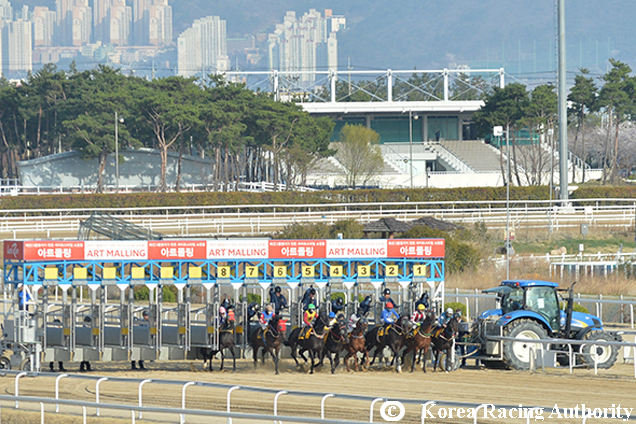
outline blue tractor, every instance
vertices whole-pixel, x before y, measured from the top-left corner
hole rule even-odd
[[[532,351],[536,352],[547,347],[539,343],[532,343],[531,340],[557,338],[583,340],[622,341],[621,335],[604,330],[600,319],[594,315],[573,311],[573,286],[565,290],[569,292],[568,299],[560,304],[557,283],[537,280],[511,280],[502,282],[500,286],[484,290],[484,293],[497,294],[498,308],[483,312],[473,324],[471,331],[472,341],[477,343],[480,349],[478,356],[485,366],[495,366],[503,363],[513,369],[529,369]],[[578,364],[593,365],[596,359],[598,368],[609,368],[614,365],[618,354],[618,346],[596,346],[596,358],[595,357],[592,343],[580,347],[573,345]],[[567,345],[551,344],[550,350],[563,351],[555,356],[560,364],[568,364]],[[501,336],[524,339],[522,342],[493,340],[491,336]]]

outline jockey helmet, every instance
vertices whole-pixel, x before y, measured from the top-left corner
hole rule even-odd
[[[280,288],[282,287],[276,286],[274,290],[276,294],[277,293],[281,293],[282,289]]]
[[[315,310],[316,308],[314,304],[309,304],[308,306],[308,310]]]
[[[343,303],[344,303],[342,298],[340,296],[338,299],[337,297],[336,304],[339,305],[343,305]]]
[[[390,289],[386,288],[385,290],[384,288],[383,295],[390,295],[391,293]]]
[[[329,318],[333,319],[336,316],[334,312],[333,311],[329,313]]]
[[[272,311],[273,309],[273,305],[271,304],[267,304],[266,306],[266,310],[268,311]]]
[[[425,308],[424,304],[419,304],[417,308],[420,312],[421,311],[425,310]]]
[[[227,312],[225,307],[221,306],[219,309],[219,313],[222,315],[225,315]]]
[[[314,295],[316,294],[316,290],[313,288],[311,288],[309,292],[310,295]]]
[[[453,310],[452,308],[448,308],[447,307],[446,314],[450,316],[451,315],[452,315],[454,311]]]
[[[394,307],[393,303],[389,302],[387,302],[386,307],[388,309],[392,309]]]

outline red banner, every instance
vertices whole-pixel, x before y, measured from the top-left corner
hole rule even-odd
[[[148,259],[206,259],[206,241],[202,240],[193,241],[187,240],[168,240],[164,241],[148,241]]]
[[[23,260],[52,260],[81,260],[84,256],[84,241],[23,241]]]
[[[296,259],[301,258],[313,259],[316,258],[326,258],[326,240],[269,240],[269,258],[281,259],[292,258]]]
[[[387,257],[394,258],[416,258],[431,257],[440,258],[445,256],[445,239],[391,239],[387,241]]]

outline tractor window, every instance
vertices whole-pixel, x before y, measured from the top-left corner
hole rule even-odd
[[[559,322],[560,312],[557,297],[553,288],[549,287],[528,287],[526,293],[526,309],[536,312],[544,316],[554,331],[559,328]]]
[[[524,294],[523,289],[519,288],[515,288],[509,293],[504,296],[502,300],[502,311],[504,314],[510,312],[521,309],[523,305],[523,298]]]

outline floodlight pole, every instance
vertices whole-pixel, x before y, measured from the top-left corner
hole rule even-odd
[[[507,160],[507,169],[506,192],[506,238],[505,242],[506,256],[506,280],[509,280],[510,276],[510,210],[510,185],[511,181],[510,166],[510,154],[509,131],[509,124],[507,124],[506,129]]]
[[[119,120],[117,111],[115,111],[115,162],[116,184],[116,192],[119,193],[119,168],[118,147],[118,124]]]

